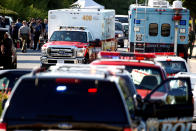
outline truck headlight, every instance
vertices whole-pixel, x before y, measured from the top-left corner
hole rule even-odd
[[[118,34],[118,37],[123,37],[123,34]]]
[[[47,47],[43,47],[42,46],[41,51],[42,56],[46,56],[47,54]]]
[[[78,48],[77,51],[77,57],[84,57],[85,48]]]

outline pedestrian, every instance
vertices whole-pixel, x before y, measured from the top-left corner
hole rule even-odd
[[[35,31],[36,23],[34,18],[31,18],[31,21],[29,26],[31,31],[31,37],[30,48],[33,49],[34,47],[34,41]]]
[[[12,58],[12,38],[11,40],[10,36],[8,32],[5,32],[3,39],[1,43],[1,49],[2,59],[4,60],[2,60],[4,64],[4,68],[7,69],[11,68]]]
[[[22,51],[23,53],[26,52],[28,39],[31,39],[31,36],[30,29],[27,25],[27,23],[25,19],[23,22],[23,26],[20,27],[18,33],[18,37],[21,38],[22,44]]]
[[[193,26],[189,25],[189,36],[188,49],[190,49],[189,59],[191,59],[192,55],[192,51],[194,46],[195,37],[195,33],[192,29],[192,27]]]
[[[22,47],[21,41],[20,40],[18,36],[18,32],[19,28],[24,24],[21,23],[21,19],[19,17],[16,21],[14,29],[14,36],[15,36],[17,37],[13,40],[17,40],[15,41],[16,43],[19,42],[20,43],[20,47]]]
[[[1,23],[1,25],[4,29],[6,25],[6,21],[5,16],[2,16]]]
[[[40,19],[37,19],[36,22],[35,30],[34,43],[34,48],[32,49],[36,50],[39,39],[40,36],[42,32],[42,27]]]
[[[45,41],[46,40],[48,39],[48,20],[46,19],[44,19],[44,28],[43,26],[44,30],[43,32],[45,33],[43,33]]]

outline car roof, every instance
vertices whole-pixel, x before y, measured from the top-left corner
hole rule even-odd
[[[174,61],[181,61],[186,62],[185,59],[181,58],[183,57],[175,56],[155,56],[157,57],[153,59],[156,61],[165,61],[169,60]]]
[[[115,15],[115,17],[124,17],[128,18],[128,15]]]
[[[133,60],[117,59],[99,59],[101,60],[96,60],[91,63],[91,64],[95,65],[99,64],[114,65],[118,65],[133,66],[139,66],[146,67],[157,68],[161,68],[160,65],[155,64],[153,61],[149,61],[141,60],[140,62],[137,60]]]

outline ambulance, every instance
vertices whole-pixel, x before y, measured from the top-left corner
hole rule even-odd
[[[104,50],[111,51],[115,51],[117,48],[117,44],[115,38],[115,10],[97,9],[60,9],[56,10],[49,10],[48,15],[48,42],[42,46],[41,66],[47,66],[54,65],[58,63],[88,63],[96,58],[98,52]]]
[[[186,47],[188,43],[188,35],[189,17],[190,13],[188,9],[182,7],[182,2],[177,0],[178,1],[174,1],[172,6],[170,6],[168,1],[164,0],[148,0],[148,4],[144,5],[134,4],[130,5],[128,13],[129,15],[129,37],[128,37],[130,45],[129,50],[132,52],[174,52],[175,54],[184,58],[187,58]]]

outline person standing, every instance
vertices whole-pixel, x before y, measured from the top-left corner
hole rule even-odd
[[[42,26],[40,22],[41,22],[38,18],[36,21],[35,31],[34,42],[34,48],[32,49],[36,50],[39,39],[40,35],[42,32]]]
[[[4,35],[4,37],[1,43],[1,47],[0,45],[1,49],[1,53],[3,58],[3,60],[2,60],[4,64],[3,63],[4,69],[8,69],[11,68],[12,58],[12,39],[10,37],[8,32],[7,31]]]
[[[192,51],[194,46],[195,37],[195,33],[192,29],[192,27],[193,26],[189,25],[189,36],[188,49],[190,49],[189,59],[191,59],[192,55]]]
[[[26,52],[28,39],[32,39],[30,38],[31,36],[30,29],[27,25],[27,23],[25,19],[23,22],[23,26],[20,27],[18,33],[18,37],[20,38],[21,36],[22,42],[22,51],[23,53]]]
[[[44,27],[42,28],[44,28],[43,32],[44,38],[46,41],[48,38],[48,20],[46,19],[44,19]]]
[[[31,31],[31,37],[30,48],[33,49],[34,47],[33,48],[34,42],[35,31],[36,23],[34,18],[31,18],[31,21],[29,26]]]

